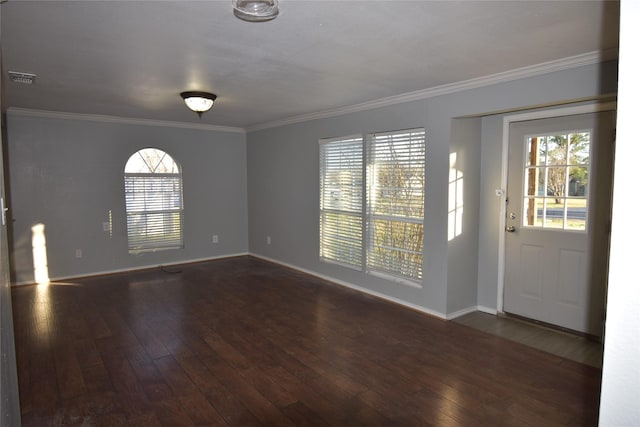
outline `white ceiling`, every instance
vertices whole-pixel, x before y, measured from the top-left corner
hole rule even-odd
[[[619,3],[603,1],[325,1],[280,0],[280,17],[267,23],[250,23],[238,20],[232,13],[231,0],[187,1],[29,1],[11,0],[1,5],[3,110],[9,107],[249,128],[262,124],[363,103],[569,57],[601,51],[617,51]],[[185,107],[178,93],[187,90],[206,90],[219,95],[214,108],[200,118]],[[28,86],[7,81],[7,70],[37,74],[36,84]]]

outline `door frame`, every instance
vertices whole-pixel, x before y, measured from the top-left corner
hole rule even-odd
[[[502,143],[502,164],[500,188],[496,189],[496,193],[500,198],[500,208],[498,244],[498,268],[497,301],[496,310],[497,314],[504,314],[504,296],[506,265],[506,226],[507,204],[506,206],[510,129],[511,123],[533,120],[560,117],[581,114],[615,111],[617,106],[617,102],[594,102],[587,104],[543,110],[539,110],[507,115],[503,116]]]

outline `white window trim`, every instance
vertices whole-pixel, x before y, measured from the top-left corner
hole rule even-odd
[[[325,199],[324,166],[323,148],[331,144],[338,142],[360,144],[360,158],[361,166],[360,179],[362,183],[360,192],[364,191],[365,176],[364,173],[364,139],[360,134],[342,137],[322,139],[319,142],[319,157],[320,167],[319,171],[320,187],[320,195],[319,218],[320,223],[319,246],[320,260],[329,263],[339,265],[359,271],[362,271],[364,267],[363,248],[364,244],[362,231],[364,228],[364,207],[361,202],[359,213],[348,210],[333,209],[324,206]],[[331,213],[338,215],[352,216],[358,218],[361,223],[360,241],[361,253],[358,259],[358,263],[350,263],[346,261],[342,261],[332,258],[323,255],[324,250],[329,249],[324,247],[323,236],[322,232],[325,215]],[[360,199],[364,199],[363,194]]]
[[[585,215],[585,229],[576,229],[566,228],[566,209],[563,211],[565,216],[562,228],[543,225],[526,225],[524,215],[521,222],[521,227],[529,229],[568,233],[573,234],[587,234],[590,226],[589,209],[587,208]],[[553,132],[547,132],[531,134],[527,134],[523,137],[525,141],[534,137],[552,137],[560,134],[589,133],[591,139],[596,131],[592,128],[576,128],[578,129],[560,130]],[[559,166],[540,165],[533,167],[542,170],[548,171],[549,168],[558,167],[564,168],[568,171],[569,168],[574,166],[579,167],[586,167],[582,164],[574,164],[567,163]],[[583,199],[587,201],[587,207],[591,197],[591,191],[592,187],[590,184],[587,196],[561,196],[557,198],[566,200],[577,199]],[[530,196],[526,195],[526,190],[523,186],[522,191],[523,196],[519,203],[523,204],[525,200],[538,198],[547,199],[556,198],[549,196]],[[593,146],[590,139],[589,150],[589,161],[586,166],[588,175],[591,176],[591,159],[593,156]],[[522,169],[522,182],[524,187],[526,180],[527,166]],[[567,159],[569,159],[569,150],[570,146],[567,143]],[[524,162],[526,166],[526,148],[523,153],[525,157]],[[565,178],[568,184],[569,176],[567,172]]]
[[[369,274],[375,272],[379,275],[388,276],[413,283],[421,284],[423,279],[424,255],[424,174],[426,170],[426,130],[422,127],[417,128],[402,129],[390,131],[371,133],[367,134],[365,151],[367,167],[366,185],[367,205],[366,215],[367,235],[365,241],[367,252],[366,267]],[[372,196],[375,192],[374,183],[369,172],[377,162],[374,156],[380,152],[374,152],[374,146],[380,139],[380,145],[390,142],[412,144],[416,139],[413,134],[422,134],[422,139],[425,158],[419,159],[409,158],[409,166],[414,162],[421,163],[423,167],[422,207],[422,218],[391,214],[377,214],[373,212],[375,202]],[[420,251],[414,251],[407,248],[390,247],[387,249],[396,252],[420,254],[420,264],[417,271],[420,277],[414,277],[388,270],[380,266],[372,266],[369,259],[373,251],[374,243],[373,234],[373,223],[378,220],[409,224],[420,224],[422,228],[423,238]],[[394,154],[403,153],[394,150]],[[411,136],[398,137],[401,135],[409,135]],[[380,163],[384,165],[384,161]]]
[[[153,149],[162,153],[170,159],[177,170],[177,173],[137,172],[126,172],[126,164],[125,167],[124,179],[125,187],[125,205],[127,224],[127,238],[128,252],[134,255],[151,252],[180,249],[184,249],[184,211],[182,181],[182,171],[179,165],[171,155],[164,151],[153,147],[147,147],[139,150],[132,154],[127,161],[127,166],[131,159],[142,151],[149,149]],[[127,199],[127,184],[131,178],[152,178],[156,179],[169,178],[173,179],[177,178],[180,187],[179,191],[180,207],[171,209],[133,210]],[[140,215],[146,217],[152,213],[155,215],[172,214],[178,214],[179,220],[179,234],[178,243],[174,244],[168,244],[170,239],[164,240],[160,239],[160,245],[153,245],[149,239],[139,238],[138,244],[132,244],[132,236],[130,233],[130,220],[133,216]],[[163,238],[166,233],[166,229],[163,229]],[[146,208],[146,200],[142,203]]]
[[[322,248],[320,248],[320,262],[336,265],[360,271],[375,277],[416,288],[422,288],[423,275],[419,278],[413,278],[371,267],[368,260],[368,252],[372,246],[371,230],[369,225],[374,219],[378,219],[415,224],[421,224],[424,232],[424,207],[422,218],[388,215],[374,214],[370,211],[368,201],[369,187],[368,164],[372,141],[376,135],[391,135],[401,133],[421,132],[425,134],[424,141],[426,153],[426,130],[422,127],[385,132],[353,135],[341,137],[323,139],[319,140],[321,163],[322,161],[322,144],[359,139],[362,146],[362,161],[363,165],[362,178],[362,206],[360,214],[362,223],[362,252],[360,266],[353,265],[349,263],[322,256]],[[332,210],[322,208],[323,188],[323,169],[320,165],[320,194],[321,202],[319,211],[321,222],[323,212],[332,212]],[[424,267],[424,236],[421,251],[422,260],[421,273]],[[319,236],[322,247],[322,225]],[[424,197],[425,188],[423,184],[422,192]],[[426,157],[423,162],[426,171]],[[407,249],[406,252],[417,253]],[[399,247],[393,250],[401,250]]]

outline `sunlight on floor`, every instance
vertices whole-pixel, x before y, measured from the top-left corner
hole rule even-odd
[[[34,281],[40,285],[48,285],[50,281],[48,271],[45,231],[45,225],[41,223],[32,226],[32,245],[34,269]]]

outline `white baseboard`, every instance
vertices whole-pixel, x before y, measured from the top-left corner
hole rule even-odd
[[[482,306],[473,306],[465,309],[460,310],[456,312],[451,313],[447,315],[447,320],[451,320],[473,312],[479,311],[484,313],[496,315],[498,310]]]
[[[241,253],[227,254],[213,257],[209,257],[185,260],[168,263],[157,264],[121,269],[97,271],[80,275],[66,276],[60,276],[49,279],[51,283],[59,282],[71,279],[78,279],[95,276],[121,273],[132,272],[165,266],[171,266],[216,260],[241,256],[250,256],[289,268],[321,279],[342,286],[400,305],[443,320],[451,320],[464,315],[475,311],[479,311],[496,315],[498,310],[482,306],[474,306],[446,315],[440,312],[416,305],[400,299],[345,281],[321,274],[317,272],[261,255],[249,252],[243,252]],[[12,286],[17,286],[32,285],[36,283],[32,281],[13,282]]]
[[[50,279],[50,283],[60,282],[65,280],[74,279],[79,279],[88,277],[113,274],[138,271],[167,266],[173,266],[215,260],[249,255],[248,251],[243,253],[227,254],[218,256],[201,258],[185,260],[167,263],[146,265],[147,266],[138,266],[124,269],[106,270],[70,276],[58,276]],[[14,283],[10,286],[17,286],[32,285],[36,283],[35,281],[23,281]]]
[[[493,308],[486,307],[482,306],[477,306],[477,311],[493,315],[497,315],[498,313],[497,309]]]
[[[465,315],[479,310],[477,306],[473,306],[451,313],[450,313],[446,316],[447,320],[451,320]]]
[[[284,262],[261,255],[253,253],[249,253],[249,255],[270,262],[281,265],[330,282],[342,286],[385,300],[391,302],[395,303],[420,312],[440,319],[447,320],[447,317],[442,313],[395,298],[348,282],[324,275],[314,271],[302,268],[298,266]]]

